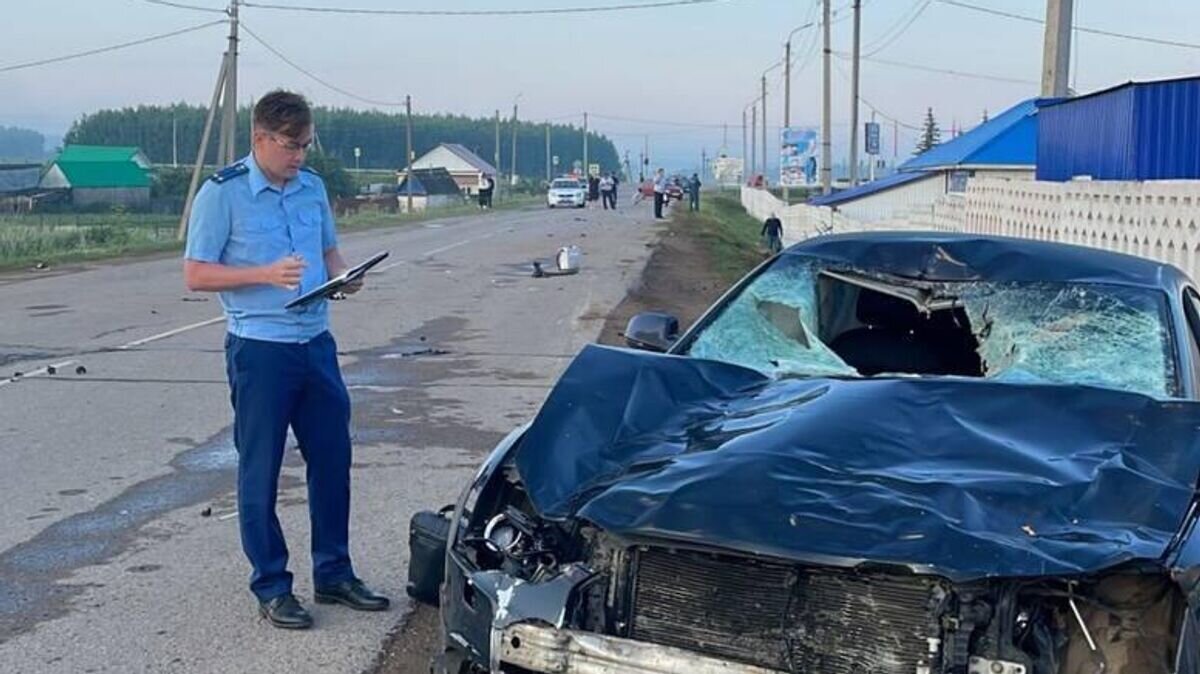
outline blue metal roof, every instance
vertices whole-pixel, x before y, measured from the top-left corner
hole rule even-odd
[[[899,171],[916,171],[965,166],[1035,166],[1037,158],[1037,126],[1036,115],[1038,107],[1053,100],[1032,98],[1022,102],[951,140],[946,141],[915,157],[899,167]]]
[[[834,206],[906,184],[935,176],[929,172],[916,171],[912,172],[898,172],[882,178],[847,189],[815,197],[809,200],[809,204],[819,206]]]

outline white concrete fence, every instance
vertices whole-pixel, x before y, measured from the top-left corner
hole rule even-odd
[[[774,211],[784,223],[786,244],[793,243],[827,231],[936,230],[1002,235],[1070,243],[1137,255],[1176,265],[1195,279],[1200,271],[1200,181],[1101,182],[1095,181],[1048,182],[980,178],[971,180],[965,195],[942,195],[929,207],[913,208],[909,213],[876,222],[858,222],[828,208],[801,204],[788,206],[764,190],[742,187],[742,204],[752,216],[763,220]]]

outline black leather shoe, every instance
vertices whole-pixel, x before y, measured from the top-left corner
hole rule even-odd
[[[388,598],[374,593],[361,580],[355,579],[329,586],[315,588],[314,597],[316,603],[323,604],[339,603],[355,610],[366,611],[383,611],[389,609],[390,603]]]
[[[275,627],[286,629],[309,629],[313,623],[312,617],[300,604],[293,594],[287,593],[260,603],[259,610],[261,615],[269,621]]]

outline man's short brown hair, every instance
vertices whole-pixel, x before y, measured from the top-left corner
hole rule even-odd
[[[257,102],[253,112],[253,123],[255,128],[295,138],[299,137],[309,129],[313,122],[312,113],[308,102],[302,95],[284,90],[273,90]]]

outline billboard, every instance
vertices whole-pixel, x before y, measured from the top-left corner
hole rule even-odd
[[[809,127],[788,127],[781,130],[780,185],[790,187],[811,186],[817,182],[817,164],[815,154],[818,136],[817,130]]]
[[[737,185],[741,183],[743,178],[743,174],[744,160],[739,157],[730,157],[723,155],[712,160],[711,165],[711,169],[716,183],[722,185]]]

